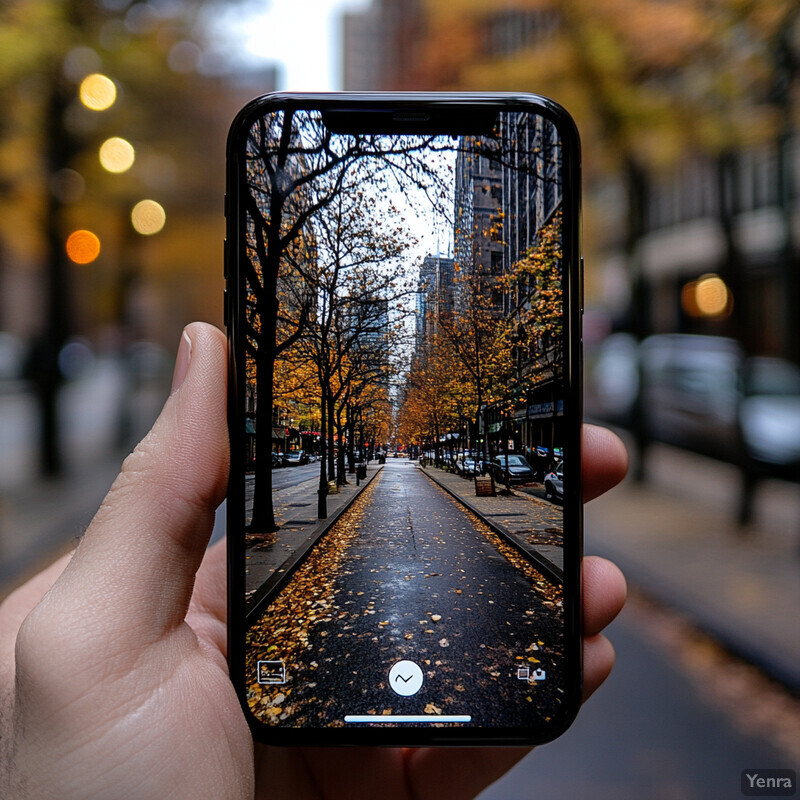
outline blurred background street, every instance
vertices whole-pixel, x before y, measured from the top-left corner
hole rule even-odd
[[[632,450],[632,473],[623,486],[586,508],[586,551],[614,558],[625,570],[634,597],[608,633],[617,650],[617,668],[566,736],[534,753],[483,797],[643,797],[668,800],[738,797],[742,769],[800,768],[800,316],[796,308],[800,287],[800,6],[793,0],[666,0],[501,0],[491,3],[450,0],[240,0],[232,2],[173,0],[8,0],[0,9],[0,92],[5,112],[0,125],[0,596],[75,543],[134,443],[147,430],[167,394],[180,330],[194,318],[222,325],[225,137],[234,113],[249,99],[272,90],[527,90],[553,97],[571,111],[584,146],[586,418],[617,428]]]

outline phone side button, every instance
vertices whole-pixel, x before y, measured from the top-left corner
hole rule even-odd
[[[228,295],[228,291],[226,288],[223,293],[223,319],[225,327],[229,327],[229,310]]]
[[[223,276],[227,281],[228,275],[228,253],[229,249],[228,244],[228,240],[224,238],[223,245]]]

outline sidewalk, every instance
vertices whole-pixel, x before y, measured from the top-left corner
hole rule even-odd
[[[100,458],[58,480],[36,480],[13,492],[0,492],[0,599],[41,569],[76,546],[79,538],[91,520],[118,473],[126,452],[121,451]]]
[[[349,484],[339,487],[339,492],[327,496],[327,518],[321,521],[317,517],[317,499],[318,477],[313,477],[294,486],[274,492],[273,499],[276,521],[280,528],[266,540],[248,537],[246,577],[248,614],[256,614],[260,604],[269,593],[289,576],[315,542],[329,530],[338,518],[380,471],[383,466],[375,463],[367,465],[367,477],[356,486],[355,475],[348,475]]]
[[[736,470],[731,466],[665,446],[654,446],[647,462],[648,484],[638,485],[628,478],[621,486],[586,506],[585,551],[610,558],[624,570],[629,582],[654,599],[685,614],[691,622],[720,641],[727,648],[760,667],[793,690],[800,690],[800,559],[798,548],[800,533],[800,487],[777,481],[766,482],[756,493],[756,523],[743,530],[734,524],[739,486]]]
[[[168,386],[162,386],[157,379],[145,381],[131,393],[122,365],[114,359],[99,357],[86,375],[64,386],[59,397],[64,475],[58,479],[44,479],[39,476],[36,463],[37,416],[34,401],[28,390],[0,395],[0,598],[62,554],[72,549],[95,513],[130,450],[116,446],[120,431],[121,414],[124,409],[132,443],[146,433],[162,406]]]
[[[545,568],[553,572],[559,580],[563,577],[562,520],[561,507],[548,501],[517,490],[507,495],[499,493],[503,486],[498,485],[498,493],[495,497],[476,496],[474,479],[463,479],[457,475],[431,466],[417,467],[502,535],[513,540],[526,552],[533,552]]]

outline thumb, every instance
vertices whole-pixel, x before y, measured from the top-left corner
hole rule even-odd
[[[95,614],[104,621],[101,629],[113,635],[115,649],[141,645],[157,639],[184,619],[191,596],[194,580],[212,530],[214,512],[226,490],[228,470],[228,439],[226,423],[226,344],[224,335],[211,325],[192,323],[182,333],[173,382],[173,390],[153,428],[128,458],[63,574],[44,599],[44,605],[90,624]]]

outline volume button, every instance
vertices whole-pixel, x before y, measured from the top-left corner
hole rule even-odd
[[[229,327],[229,303],[228,292],[227,287],[223,293],[223,320],[225,327]]]
[[[228,262],[229,256],[229,252],[228,241],[226,238],[223,243],[223,274],[225,279],[227,280],[229,272]]]

